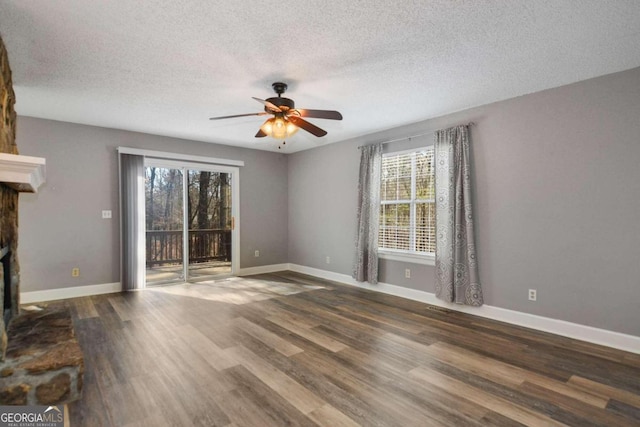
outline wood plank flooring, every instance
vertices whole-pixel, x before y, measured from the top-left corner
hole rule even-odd
[[[437,308],[420,303],[287,272],[149,289],[144,291],[73,299],[55,303],[71,306],[86,365],[83,399],[68,406],[72,426],[488,426],[640,426],[640,355],[629,353]]]

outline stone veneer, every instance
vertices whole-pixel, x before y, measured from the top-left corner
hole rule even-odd
[[[9,274],[11,295],[9,322],[5,325],[4,316],[0,313],[0,405],[56,405],[70,402],[81,398],[84,367],[82,353],[74,332],[72,319],[68,308],[20,313],[19,298],[19,267],[17,255],[18,235],[18,191],[0,182],[0,249],[9,247],[11,257]],[[19,154],[15,142],[16,114],[14,109],[15,99],[7,52],[3,42],[0,37],[0,153]],[[4,271],[0,267],[0,302],[4,310]]]
[[[11,263],[10,279],[12,294],[12,305],[11,310],[12,316],[18,315],[19,309],[19,265],[17,256],[18,232],[18,191],[0,182],[0,250],[8,245],[11,252]],[[12,81],[7,52],[3,42],[0,37],[0,153],[19,154],[15,142],[16,114],[14,109],[15,97],[12,85]],[[4,360],[7,344],[6,326],[2,315],[0,317],[0,362]],[[0,286],[0,302],[4,303],[4,287]],[[0,285],[4,282],[4,272],[0,267]]]
[[[0,365],[0,403],[7,405],[52,405],[70,402],[80,398],[83,384],[83,354],[74,333],[72,318],[68,309],[64,308],[22,313],[11,321],[8,331],[8,345],[5,362]]]

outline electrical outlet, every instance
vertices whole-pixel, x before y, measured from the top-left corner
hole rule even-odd
[[[528,299],[531,301],[536,301],[537,299],[537,290],[533,289],[529,289],[528,292]]]
[[[326,256],[326,264],[330,264],[330,257],[328,256]]]
[[[110,210],[102,210],[102,218],[105,219],[111,219],[112,217],[112,211]]]
[[[73,268],[71,273],[72,277],[79,277],[80,273],[80,272],[79,268]]]
[[[405,269],[405,278],[411,278],[411,273],[410,269]]]
[[[259,257],[260,256],[260,252],[259,250],[255,250],[255,254],[254,255],[255,257]]]

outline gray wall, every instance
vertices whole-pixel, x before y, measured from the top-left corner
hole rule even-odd
[[[47,181],[38,194],[21,194],[19,216],[20,226],[19,255],[21,266],[21,288],[24,292],[48,289],[119,282],[119,223],[117,147],[122,146],[230,159],[243,160],[246,166],[240,168],[240,230],[241,268],[287,262],[287,157],[281,154],[96,127],[25,117],[18,117],[17,142],[20,154],[45,157],[47,161]],[[101,219],[101,210],[113,210],[113,220]],[[80,267],[80,278],[71,278],[72,267]],[[253,257],[255,249],[260,249],[260,258]]]
[[[471,132],[476,184],[475,205],[480,277],[484,288],[486,304],[640,336],[640,166],[640,67],[631,70],[476,108],[377,134],[294,154],[289,157],[289,262],[345,274],[351,274],[355,231],[357,177],[359,158],[358,145],[403,137],[471,121],[476,123]],[[379,279],[383,282],[434,293],[433,267],[382,260]],[[528,288],[538,289],[538,302],[527,301]],[[394,144],[393,150],[416,144],[412,142]],[[404,268],[412,268],[412,279],[404,279]],[[331,256],[331,264],[326,264],[325,256]]]

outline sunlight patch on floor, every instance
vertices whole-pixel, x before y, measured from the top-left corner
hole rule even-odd
[[[148,287],[146,291],[163,293],[239,305],[258,301],[262,301],[281,296],[285,296],[318,289],[326,289],[322,286],[293,283],[284,281],[236,277],[224,277],[226,278],[188,283],[181,283],[162,286]]]

